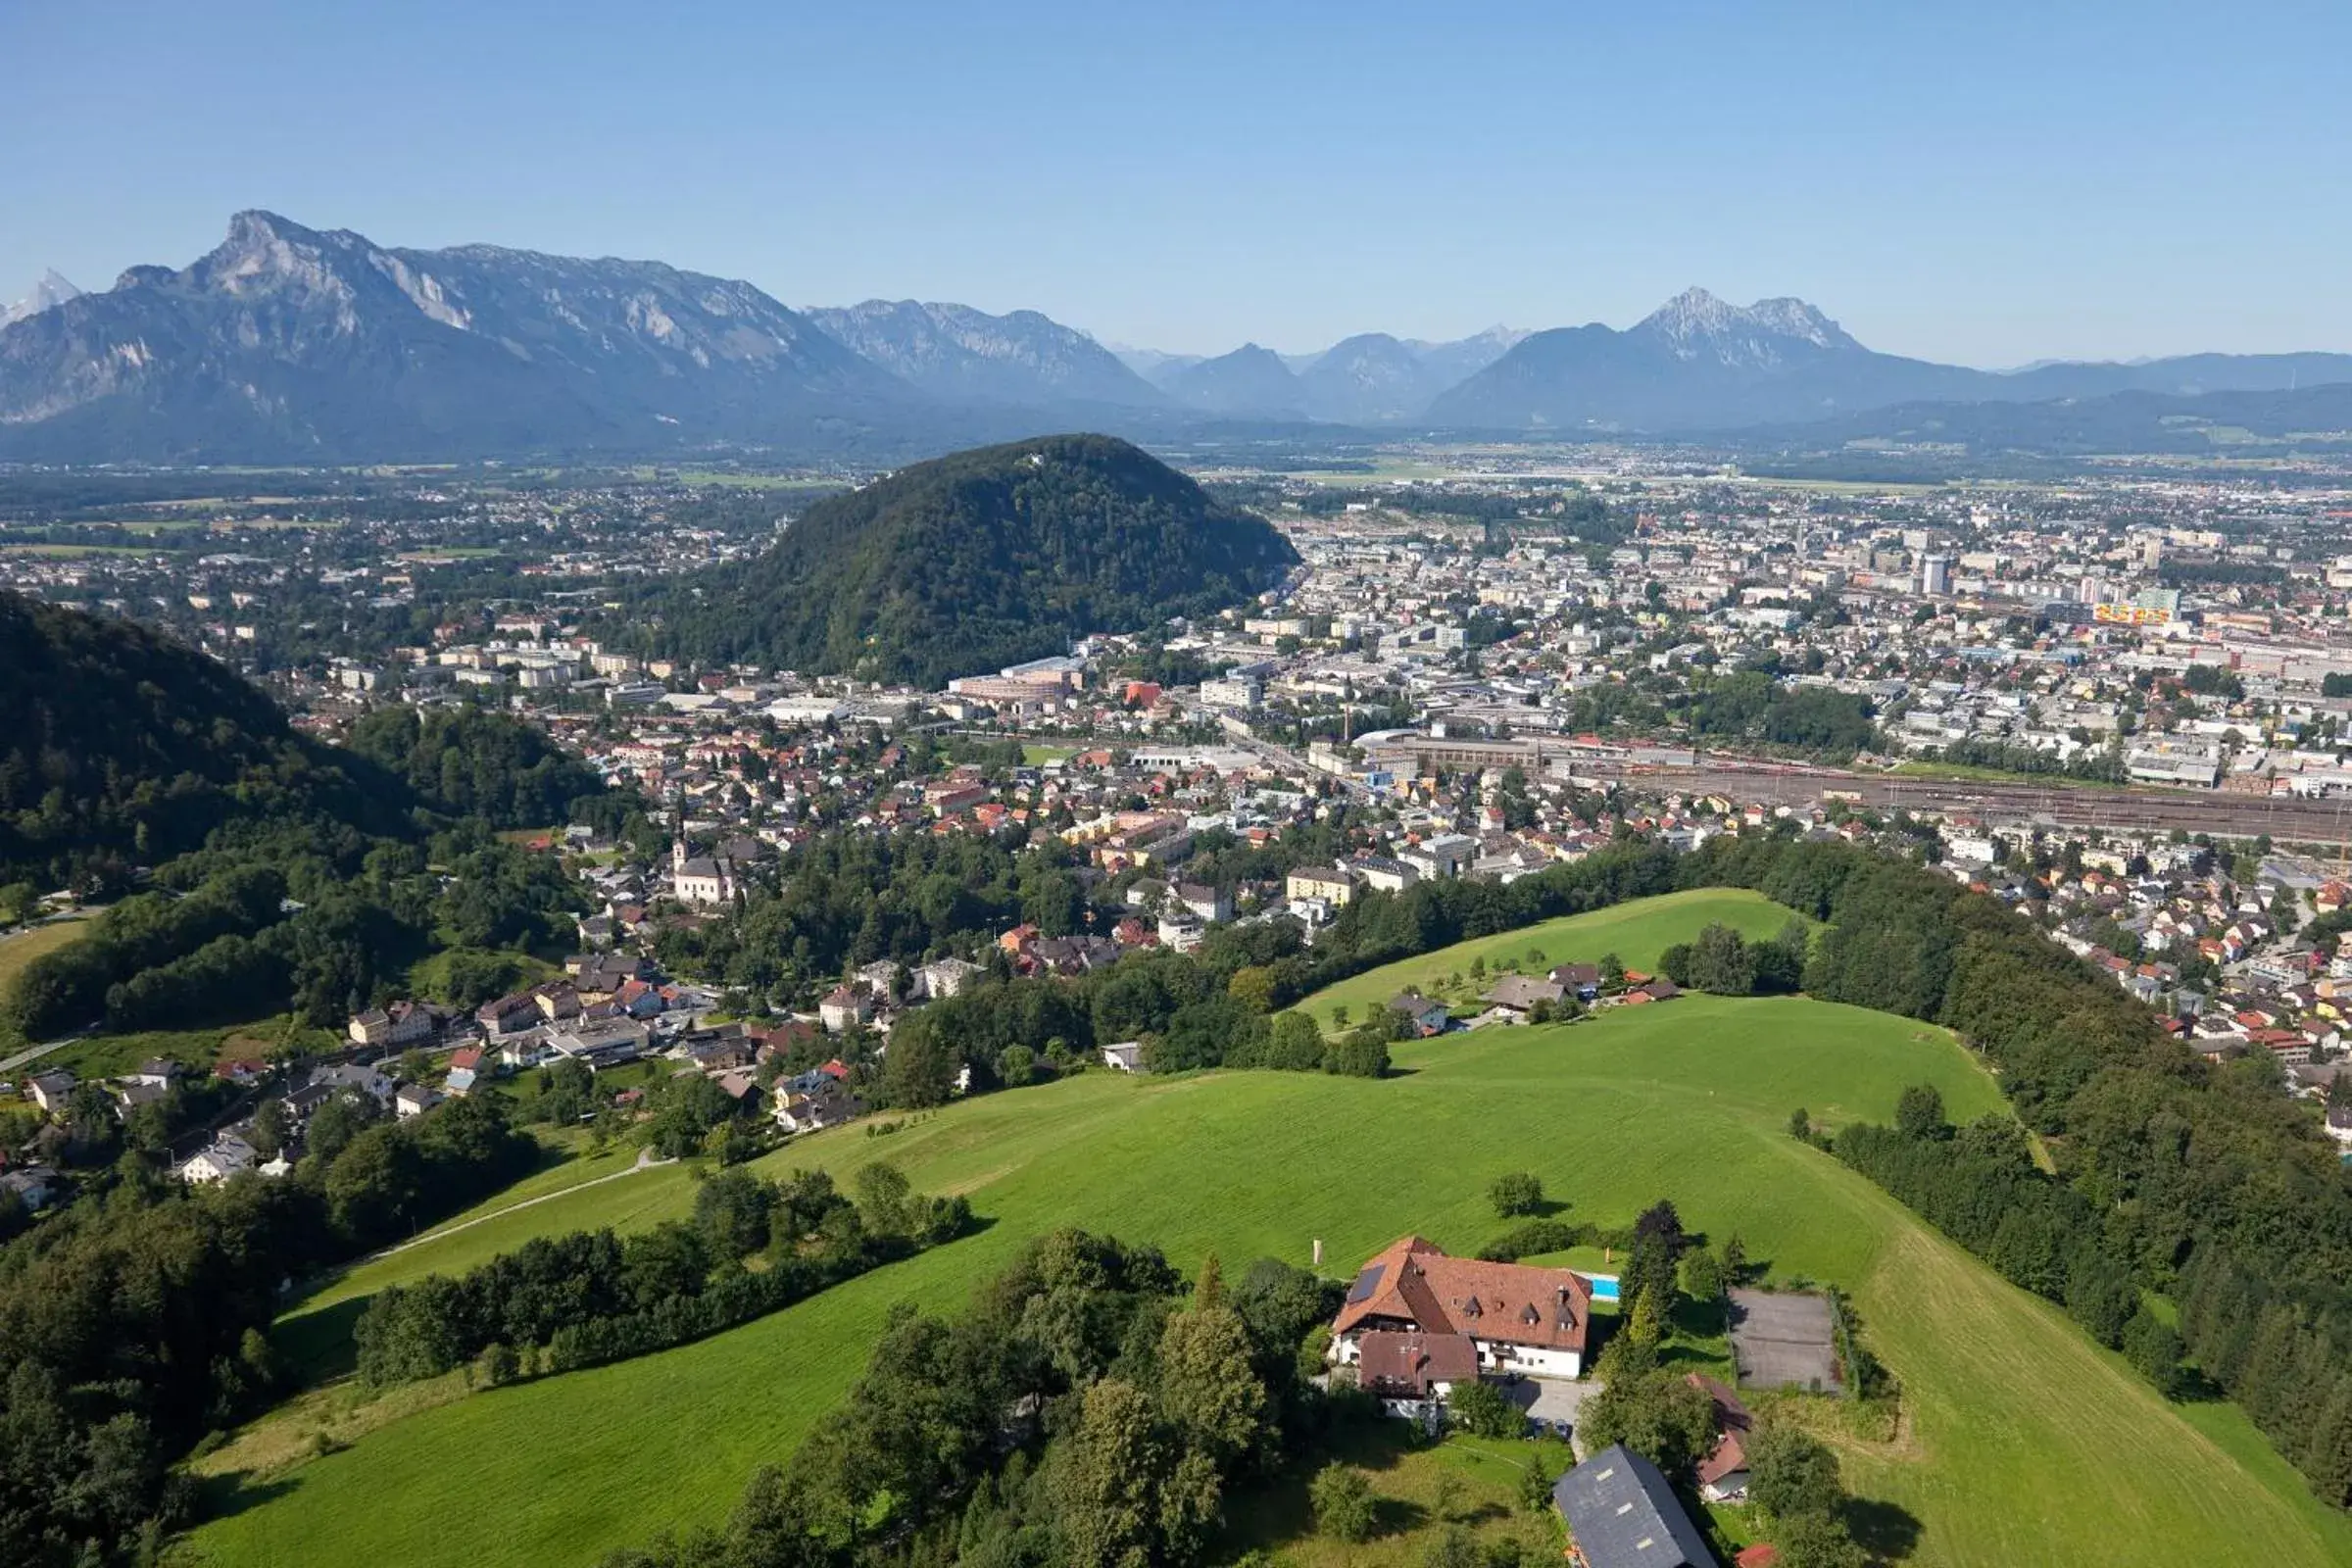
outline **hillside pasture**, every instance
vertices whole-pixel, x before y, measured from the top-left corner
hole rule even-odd
[[[198,1559],[224,1568],[286,1568],[338,1558],[363,1539],[375,1559],[421,1567],[591,1561],[614,1546],[723,1518],[755,1466],[781,1458],[855,1377],[894,1302],[953,1312],[1032,1235],[1075,1224],[1160,1246],[1185,1270],[1213,1250],[1232,1270],[1264,1253],[1305,1264],[1317,1241],[1338,1276],[1407,1230],[1467,1252],[1500,1230],[1485,1195],[1496,1173],[1533,1169],[1571,1217],[1618,1225],[1661,1196],[1706,1236],[1737,1235],[1775,1278],[1837,1282],[1851,1292],[1872,1343],[1903,1386],[1903,1419],[1892,1443],[1836,1439],[1884,1543],[1924,1567],[2030,1562],[2325,1564],[2352,1560],[2352,1527],[2312,1500],[2227,1406],[2182,1417],[2048,1305],[2010,1287],[1865,1181],[1783,1130],[1798,1102],[1824,1121],[1888,1116],[1903,1085],[1934,1083],[1955,1120],[2000,1110],[1993,1082],[1945,1033],[1912,1021],[1810,1001],[1689,998],[1576,1024],[1447,1036],[1398,1047],[1400,1075],[1385,1082],[1253,1071],[1138,1080],[1105,1073],[962,1102],[882,1138],[851,1126],[800,1141],[760,1163],[762,1174],[821,1165],[842,1179],[876,1158],[896,1162],[922,1191],[965,1193],[990,1228],[713,1339],[625,1363],[463,1396],[375,1428],[347,1448],[252,1477],[192,1539]],[[692,1178],[677,1166],[585,1187],[408,1250],[348,1278],[353,1291],[480,1260],[484,1249],[588,1224],[641,1225],[691,1206]],[[1563,957],[1610,946],[1636,965],[1732,906],[1685,898],[1675,919],[1642,923],[1659,906],[1608,911],[1607,933],[1578,932]],[[1236,1498],[1236,1522],[1269,1544],[1290,1545],[1304,1523],[1279,1499]],[[1751,905],[1744,930],[1769,935],[1784,913]],[[1320,1542],[1300,1541],[1301,1560],[1335,1560]]]

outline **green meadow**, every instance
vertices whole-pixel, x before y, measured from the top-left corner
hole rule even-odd
[[[1325,989],[1301,1004],[1326,1029],[1338,1028],[1336,1012],[1345,1006],[1350,1022],[1360,1023],[1409,986],[1436,997],[1451,976],[1466,976],[1474,959],[1482,960],[1490,973],[1507,968],[1535,975],[1562,962],[1595,962],[1612,952],[1632,970],[1652,970],[1665,948],[1687,941],[1710,922],[1729,925],[1752,941],[1777,935],[1794,912],[1753,892],[1729,889],[1704,889],[1648,899],[1469,941],[1375,968]]]
[[[591,1562],[612,1547],[724,1517],[754,1467],[782,1457],[855,1377],[895,1302],[953,1312],[1033,1234],[1074,1224],[1158,1245],[1188,1271],[1213,1250],[1232,1271],[1266,1253],[1342,1274],[1407,1230],[1467,1252],[1497,1231],[1484,1190],[1503,1170],[1533,1169],[1572,1217],[1618,1224],[1661,1197],[1711,1238],[1735,1233],[1775,1277],[1836,1282],[1851,1292],[1871,1344],[1902,1384],[1902,1416],[1891,1442],[1838,1436],[1850,1489],[1872,1504],[1877,1535],[1918,1565],[2335,1563],[2352,1560],[2352,1525],[2317,1504],[2229,1406],[2170,1407],[2052,1308],[2006,1284],[1831,1157],[1785,1135],[1788,1111],[1801,1102],[1821,1122],[1888,1117],[1905,1084],[1935,1083],[1956,1120],[2001,1108],[1994,1083],[1946,1033],[1914,1021],[1812,1001],[1689,998],[1565,1026],[1485,1030],[1397,1047],[1399,1075],[1384,1081],[1248,1071],[1156,1080],[1101,1073],[959,1103],[878,1138],[854,1125],[803,1140],[763,1161],[763,1174],[818,1164],[843,1177],[878,1157],[898,1163],[922,1190],[967,1194],[986,1229],[725,1335],[629,1362],[472,1395],[454,1387],[358,1425],[347,1447],[282,1432],[246,1433],[206,1465],[221,1515],[195,1532],[189,1550],[205,1564],[293,1568],[352,1556],[415,1567]],[[531,1236],[602,1224],[638,1227],[689,1209],[695,1176],[683,1165],[615,1176],[609,1156],[535,1177],[527,1208],[508,1194],[424,1242],[353,1271],[295,1312],[345,1317],[368,1293],[427,1272],[459,1270]],[[1636,967],[1741,903],[1709,895],[1652,902],[1496,940],[1505,948],[1553,943],[1553,960],[1613,950]],[[1516,1459],[1453,1444],[1384,1466],[1376,1484],[1406,1500],[1450,1465],[1490,1492]],[[1232,1499],[1248,1536],[1322,1564],[1294,1492]],[[1786,912],[1750,900],[1736,924],[1770,935]],[[230,1461],[239,1452],[283,1456],[240,1477]],[[1355,1561],[1410,1561],[1384,1544]]]

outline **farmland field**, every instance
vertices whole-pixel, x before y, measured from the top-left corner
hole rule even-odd
[[[879,1138],[853,1126],[801,1141],[763,1162],[765,1173],[821,1164],[840,1177],[878,1157],[897,1162],[923,1191],[966,1193],[989,1228],[727,1334],[630,1362],[472,1395],[388,1422],[345,1448],[255,1479],[191,1539],[200,1560],[224,1568],[340,1561],[362,1541],[372,1560],[406,1565],[580,1563],[667,1528],[717,1522],[757,1464],[781,1457],[855,1376],[893,1302],[953,1311],[1032,1234],[1072,1223],[1161,1246],[1187,1271],[1214,1250],[1232,1272],[1262,1253],[1305,1263],[1318,1239],[1336,1275],[1407,1230],[1469,1251],[1497,1230],[1484,1189],[1501,1170],[1534,1169],[1573,1218],[1620,1224],[1656,1198],[1671,1198],[1696,1231],[1732,1234],[1778,1277],[1834,1281],[1851,1290],[1870,1341],[1903,1385],[1904,1421],[1891,1444],[1841,1440],[1848,1482],[1914,1565],[2317,1563],[2352,1561],[2352,1526],[2315,1502],[2230,1407],[2202,1405],[2186,1420],[2049,1306],[2007,1285],[1868,1183],[1782,1130],[1794,1104],[1826,1122],[1888,1115],[1904,1084],[1934,1082],[1956,1120],[1999,1109],[1993,1082],[1945,1033],[1913,1021],[1811,1001],[1690,998],[1559,1027],[1490,1030],[1402,1045],[1391,1081],[1243,1071],[1156,1081],[1102,1073],[960,1103]],[[524,1237],[596,1224],[641,1225],[691,1204],[692,1176],[671,1166],[583,1188],[380,1260],[337,1285],[346,1301],[399,1278],[465,1266]],[[1686,898],[1611,910],[1551,934],[1578,955],[1612,948],[1636,965],[1726,908]],[[1277,1544],[1297,1526],[1297,1509],[1239,1497],[1234,1510]],[[1751,930],[1775,930],[1783,911],[1750,900]]]

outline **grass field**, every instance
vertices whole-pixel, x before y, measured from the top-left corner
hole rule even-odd
[[[1022,750],[1024,763],[1031,766],[1043,766],[1049,763],[1065,760],[1079,752],[1077,746],[1028,743],[1023,745]]]
[[[83,920],[77,917],[23,929],[0,938],[0,989],[13,983],[18,973],[33,959],[67,945],[80,937]]]
[[[301,1024],[283,1014],[243,1024],[188,1030],[105,1034],[75,1041],[42,1060],[43,1069],[66,1067],[84,1079],[123,1074],[149,1058],[169,1058],[190,1068],[208,1070],[224,1058],[268,1059],[287,1045],[301,1045],[313,1050],[330,1050],[345,1042],[332,1032]]]
[[[765,1172],[821,1164],[839,1176],[888,1157],[926,1191],[966,1193],[990,1228],[713,1340],[605,1368],[455,1398],[366,1431],[351,1446],[255,1478],[191,1542],[200,1560],[225,1567],[340,1561],[361,1541],[373,1560],[412,1566],[584,1562],[664,1528],[718,1521],[756,1465],[782,1456],[856,1375],[892,1302],[954,1310],[1032,1234],[1074,1223],[1159,1245],[1186,1270],[1213,1249],[1233,1272],[1260,1253],[1305,1262],[1317,1239],[1335,1275],[1409,1229],[1467,1251],[1497,1230],[1483,1190],[1503,1169],[1533,1168],[1575,1217],[1618,1224],[1662,1195],[1701,1233],[1740,1233],[1752,1259],[1851,1290],[1873,1345],[1904,1386],[1904,1422],[1891,1444],[1842,1443],[1849,1486],[1872,1504],[1877,1538],[1919,1565],[2317,1563],[2352,1561],[2352,1525],[2320,1507],[2228,1406],[2172,1409],[2052,1308],[2008,1286],[1862,1179],[1782,1131],[1795,1103],[1830,1121],[1887,1114],[1904,1084],[1934,1082],[1958,1120],[1998,1107],[1990,1078],[1941,1031],[1899,1018],[1808,1001],[1691,998],[1564,1027],[1483,1031],[1398,1047],[1401,1076],[1382,1082],[1273,1073],[1225,1073],[1157,1081],[1102,1073],[961,1103],[881,1139],[849,1127],[802,1141],[762,1162]],[[354,1271],[336,1290],[357,1294],[435,1269],[455,1270],[529,1236],[597,1224],[641,1225],[691,1204],[692,1175],[672,1166],[571,1191]],[[1301,1511],[1278,1490],[1234,1500],[1239,1523],[1309,1563],[1337,1562],[1327,1544],[1294,1540]],[[1442,1466],[1490,1464],[1455,1444],[1376,1472],[1403,1507]],[[1584,932],[1638,962],[1639,908],[1591,917]],[[1678,938],[1722,910],[1685,900],[1680,930]],[[1384,1544],[1348,1561],[1410,1561]]]
[[[1326,989],[1300,1006],[1328,1028],[1336,1027],[1335,1008],[1346,1007],[1351,1022],[1361,1022],[1410,984],[1433,996],[1449,975],[1466,972],[1474,958],[1483,958],[1490,972],[1507,964],[1529,974],[1568,961],[1595,961],[1613,951],[1629,968],[1650,970],[1665,948],[1688,940],[1708,923],[1721,921],[1753,940],[1777,935],[1793,912],[1756,894],[1740,890],[1708,889],[1664,896],[1457,944],[1426,955],[1375,968]]]

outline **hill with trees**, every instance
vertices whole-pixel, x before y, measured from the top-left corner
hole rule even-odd
[[[576,894],[557,863],[500,840],[499,830],[565,821],[578,809],[618,814],[597,776],[514,718],[479,710],[375,712],[356,725],[349,748],[298,735],[268,696],[220,663],[139,625],[0,593],[0,907],[23,908],[50,887],[117,901],[76,941],[30,960],[0,994],[0,1038],[39,1039],[98,1021],[118,1030],[230,1022],[290,1006],[312,1023],[330,1023],[397,987],[408,962],[437,949],[502,949],[553,942],[567,932]]]
[[[926,684],[1064,651],[1071,640],[1096,631],[1138,629],[1172,615],[1211,613],[1247,599],[1298,557],[1261,517],[1222,507],[1191,480],[1127,442],[1102,435],[1061,435],[969,451],[913,466],[859,490],[815,503],[765,554],[692,586],[662,588],[648,607],[659,619],[658,640],[673,654]]]

